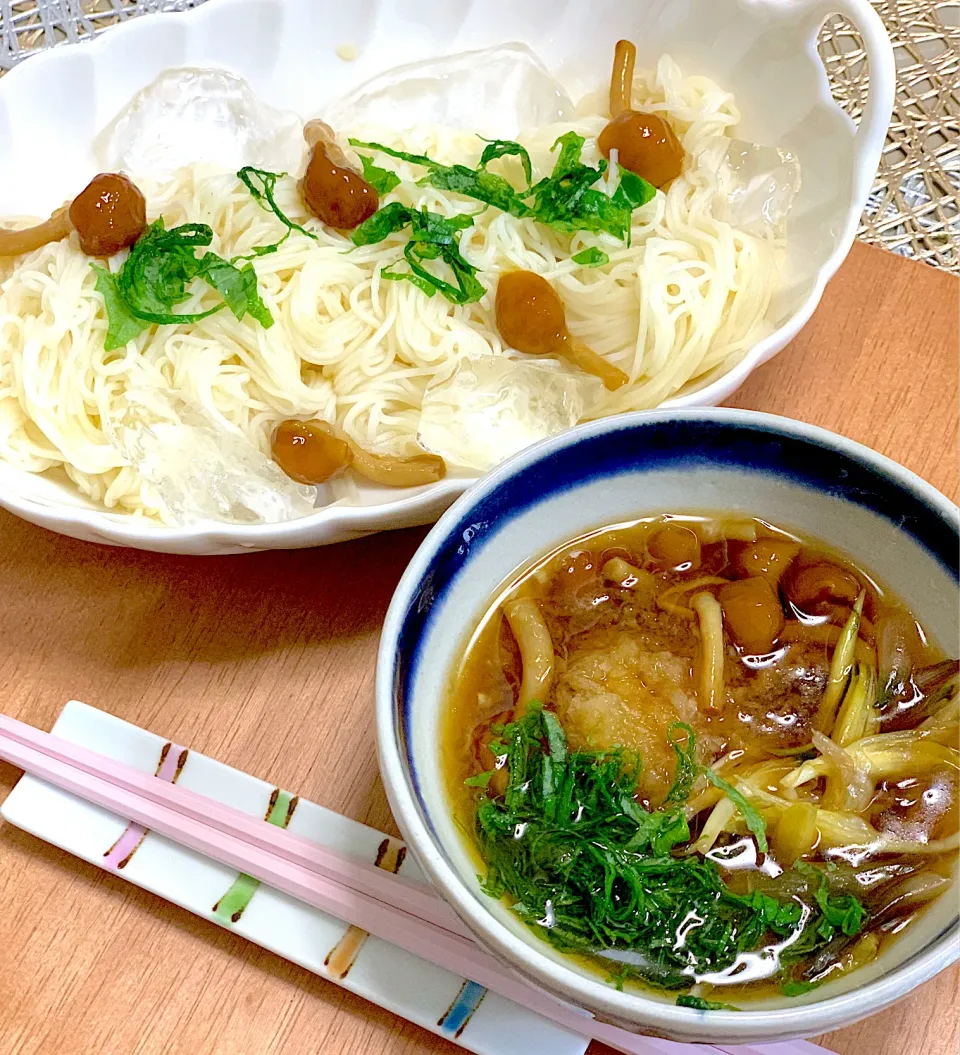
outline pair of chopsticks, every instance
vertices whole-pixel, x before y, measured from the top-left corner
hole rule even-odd
[[[248,874],[270,886],[501,995],[575,1033],[595,1039],[629,1055],[649,1055],[653,1050],[668,1055],[708,1055],[734,1049],[682,1044],[640,1036],[596,1020],[589,1014],[520,979],[476,943],[465,925],[441,897],[428,885],[397,876],[250,816],[213,800],[0,714],[0,757],[33,775],[213,859]],[[776,1055],[809,1055],[820,1050],[802,1042],[775,1046]],[[762,1049],[740,1048],[739,1055],[764,1055]]]

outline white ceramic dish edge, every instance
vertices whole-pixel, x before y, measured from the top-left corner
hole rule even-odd
[[[237,553],[272,548],[297,548],[341,541],[381,530],[428,524],[474,481],[462,475],[390,501],[354,506],[332,506],[306,517],[280,524],[236,525],[212,523],[170,528],[77,503],[61,504],[19,493],[15,487],[0,487],[0,505],[30,522],[88,541],[166,552],[201,554]],[[716,405],[733,393],[756,367],[769,360],[797,335],[815,310],[825,287],[846,256],[855,237],[861,209],[870,190],[892,110],[895,76],[893,54],[881,20],[867,0],[739,0],[739,8],[801,20],[806,28],[803,43],[809,58],[823,72],[816,50],[817,29],[828,15],[839,12],[856,25],[864,38],[870,69],[870,89],[860,125],[855,134],[849,200],[844,224],[833,251],[818,270],[810,292],[784,325],[758,344],[732,371],[700,390],[666,402],[664,408]],[[55,77],[79,55],[101,61],[107,70],[122,67],[125,54],[143,49],[146,40],[166,26],[171,34],[175,25],[194,33],[202,42],[219,34],[229,40],[229,28],[246,9],[254,26],[272,6],[306,4],[308,0],[219,0],[185,12],[144,17],[124,23],[88,44],[45,52],[18,66],[0,82],[0,141],[5,135],[4,101],[28,78]],[[243,35],[238,33],[237,54],[232,61],[207,60],[213,64],[230,65],[243,75]],[[819,102],[834,107],[825,74],[821,78]],[[8,481],[29,475],[8,469]],[[212,50],[229,55],[231,49],[217,44]]]

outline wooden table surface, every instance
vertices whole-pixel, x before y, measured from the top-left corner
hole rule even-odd
[[[75,697],[381,829],[395,831],[377,771],[372,718],[374,663],[378,632],[393,589],[424,532],[410,531],[318,550],[203,559],[114,550],[62,538],[0,513],[0,671],[5,697],[1,710],[48,730],[65,700]],[[0,829],[0,1055],[205,1055],[307,1055],[416,1055],[460,1050],[242,939],[6,825]],[[953,498],[957,491],[957,280],[928,267],[858,245],[827,292],[821,308],[796,342],[748,380],[731,404],[780,413],[832,428],[902,462]],[[958,1048],[958,971],[953,968],[890,1010],[820,1041],[841,1055],[956,1055]],[[0,761],[0,799],[20,773]]]

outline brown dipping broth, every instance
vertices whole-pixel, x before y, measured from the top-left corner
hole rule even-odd
[[[858,649],[876,659],[874,628],[892,614],[903,620],[905,607],[868,573],[833,550],[757,520],[668,515],[621,524],[584,535],[548,555],[505,585],[475,628],[452,683],[441,739],[441,756],[454,816],[472,834],[478,793],[463,780],[493,768],[486,746],[491,725],[510,721],[518,704],[522,667],[520,649],[500,606],[517,594],[536,600],[553,641],[555,676],[543,703],[561,718],[571,750],[625,747],[644,759],[636,797],[644,809],[659,809],[673,780],[676,762],[667,734],[674,721],[686,721],[695,729],[700,764],[710,765],[732,751],[735,758],[771,762],[771,792],[777,793],[779,778],[797,765],[795,754],[811,741],[814,719],[827,682],[836,637],[861,589],[866,595]],[[930,841],[955,834],[959,821],[957,770],[944,766],[900,780],[881,780],[861,818],[893,838]],[[851,872],[852,891],[864,904],[879,935],[880,950],[923,911],[909,901],[887,905],[884,894],[913,872],[951,877],[958,854],[890,855],[846,862],[841,847],[833,855]],[[724,616],[724,699],[721,713],[712,716],[697,709],[698,630],[686,609],[691,595],[682,588],[698,581],[719,600]],[[769,828],[770,853],[760,857],[751,839],[723,834],[708,855],[735,894],[760,889],[794,861],[777,862],[780,846],[775,822]],[[921,695],[922,673],[944,658],[911,616],[910,674],[883,710],[879,732],[910,726],[909,710]],[[761,980],[703,987],[739,1001],[780,993],[772,981]],[[635,570],[617,582],[602,570],[617,558]],[[571,958],[607,975],[611,965],[601,955]],[[709,812],[708,808],[690,821],[692,844]],[[802,857],[812,863],[826,859],[815,843]],[[478,865],[484,864],[471,838]]]

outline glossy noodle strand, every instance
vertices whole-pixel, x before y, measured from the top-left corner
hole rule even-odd
[[[530,219],[487,208],[463,234],[459,248],[489,292],[480,302],[460,306],[382,275],[396,265],[407,236],[400,232],[377,244],[355,247],[346,236],[307,217],[293,177],[278,181],[275,198],[285,214],[316,237],[294,231],[274,254],[254,258],[259,293],[275,324],[270,329],[223,311],[190,325],[150,326],[124,348],[108,353],[102,347],[108,323],[94,273],[73,236],[12,261],[0,259],[0,458],[32,473],[61,467],[84,495],[115,510],[170,520],[172,515],[131,454],[130,429],[178,420],[192,407],[218,429],[248,440],[269,458],[271,436],[281,420],[328,421],[363,449],[378,455],[415,455],[423,394],[466,358],[508,354],[495,323],[494,294],[498,274],[520,268],[542,274],[562,298],[571,339],[600,356],[626,385],[600,394],[588,417],[656,406],[691,383],[728,369],[772,329],[766,317],[777,282],[781,245],[775,238],[754,237],[716,218],[717,164],[739,115],[732,97],[703,76],[686,76],[666,57],[652,73],[638,73],[633,92],[650,114],[662,114],[677,129],[690,162],[668,188],[634,213],[629,245],[599,234],[560,234]],[[209,224],[214,234],[211,250],[230,260],[277,241],[287,231],[236,178],[192,166],[163,183],[139,182],[151,221],[162,215],[168,228],[185,223]],[[354,166],[346,135],[362,135],[448,163],[475,165],[484,144],[472,135],[434,125],[404,131],[380,128],[338,129],[338,143]],[[586,99],[573,119],[523,137],[540,172],[551,171],[555,138],[573,129],[588,139],[583,162],[597,164],[595,140],[607,121],[605,97]],[[387,199],[448,216],[478,211],[476,202],[419,183],[424,168],[391,159],[390,168],[403,180]],[[580,267],[570,257],[584,249],[599,247],[609,256],[601,267]],[[204,286],[177,310],[198,313],[217,301]]]

